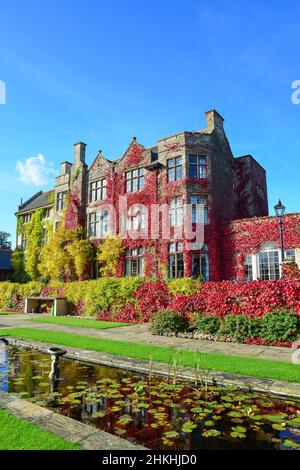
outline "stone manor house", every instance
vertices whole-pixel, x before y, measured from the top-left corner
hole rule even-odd
[[[145,148],[134,137],[121,159],[108,160],[100,150],[90,168],[86,163],[86,144],[80,142],[74,145],[74,159],[72,163],[66,161],[62,163],[60,176],[56,177],[54,189],[47,192],[40,191],[19,206],[16,215],[25,223],[29,222],[33,211],[43,208],[45,221],[53,221],[53,231],[59,229],[65,209],[67,227],[82,226],[86,235],[94,241],[96,247],[110,230],[111,221],[109,207],[114,207],[117,214],[119,210],[119,196],[127,196],[128,212],[126,227],[139,232],[135,240],[124,240],[125,253],[121,256],[118,276],[149,276],[157,274],[160,265],[164,265],[169,278],[192,277],[208,280],[239,279],[252,280],[259,279],[270,280],[280,278],[282,259],[277,218],[268,215],[268,201],[265,169],[250,155],[234,157],[223,126],[224,120],[216,110],[206,112],[206,129],[181,132],[159,140],[152,148]],[[187,250],[185,239],[172,239],[175,227],[183,223],[184,203],[204,205],[205,242],[201,250]],[[153,203],[169,205],[171,240],[148,240],[146,234],[151,223],[144,211],[130,213],[130,205],[141,204],[147,207]],[[300,214],[287,214],[284,218],[284,235],[286,260],[300,264]],[[17,234],[17,246],[26,250],[26,237]],[[95,279],[98,275],[97,264],[94,260],[89,275]],[[196,211],[192,212],[193,224],[197,223]],[[117,219],[116,231],[121,230]]]

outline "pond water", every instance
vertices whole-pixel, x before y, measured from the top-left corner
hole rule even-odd
[[[7,346],[0,344],[0,390],[8,392],[57,412],[155,450],[164,449],[184,450],[189,449],[300,449],[300,402],[292,400],[283,400],[270,395],[253,392],[247,392],[231,387],[219,387],[180,382],[171,377],[169,382],[165,379],[132,373],[116,368],[89,365],[65,358],[60,361],[61,379],[54,383],[49,381],[50,363],[50,356],[34,351]]]

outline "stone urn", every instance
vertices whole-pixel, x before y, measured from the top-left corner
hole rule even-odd
[[[47,350],[47,351],[51,356],[51,370],[49,376],[50,380],[58,380],[60,375],[59,362],[60,357],[61,357],[67,353],[67,351],[60,348],[52,347]]]

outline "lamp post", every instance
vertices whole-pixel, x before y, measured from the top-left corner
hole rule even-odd
[[[281,250],[282,264],[285,260],[284,246],[283,227],[283,218],[285,213],[286,207],[282,204],[280,198],[278,204],[274,206],[274,208],[277,218],[278,218],[280,235],[280,242]]]

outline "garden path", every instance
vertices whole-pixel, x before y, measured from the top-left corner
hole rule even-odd
[[[119,327],[108,329],[100,329],[84,328],[73,326],[67,326],[27,321],[31,318],[46,318],[42,315],[30,315],[19,314],[15,315],[7,315],[0,316],[0,328],[33,328],[80,335],[94,337],[139,343],[143,343],[150,344],[177,349],[182,349],[203,352],[217,353],[235,356],[243,356],[254,357],[262,359],[275,360],[283,362],[291,362],[294,350],[287,348],[272,347],[266,346],[219,342],[214,342],[203,340],[161,336],[156,336],[152,335],[147,324],[142,324]]]

